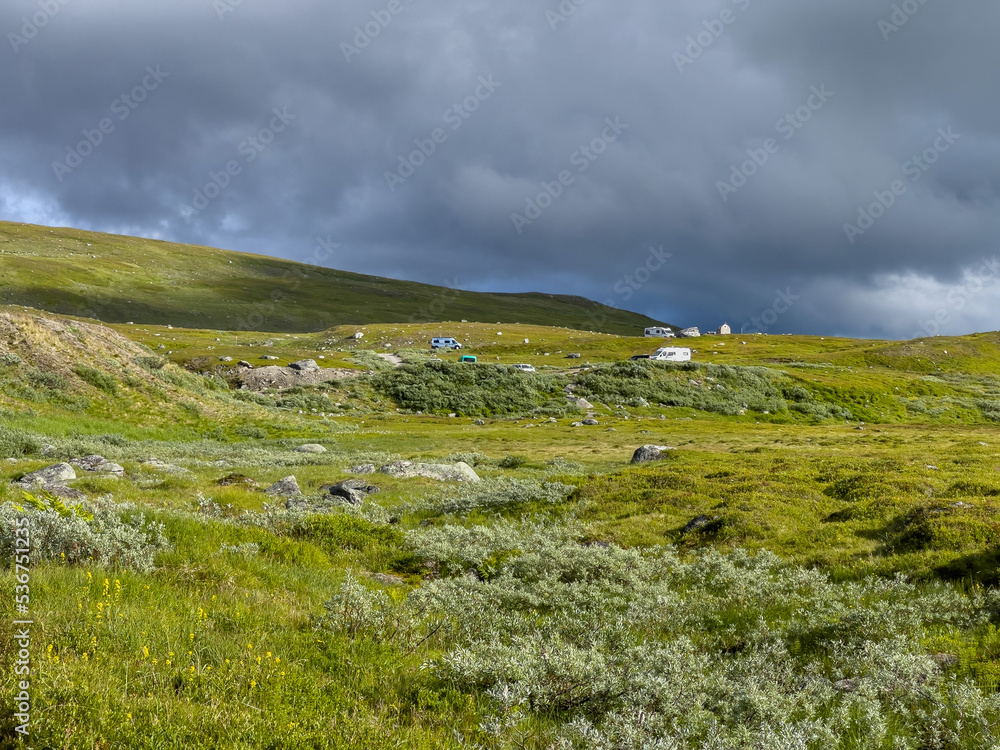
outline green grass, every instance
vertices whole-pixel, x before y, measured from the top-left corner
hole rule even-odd
[[[431,285],[352,273],[264,256],[115,235],[5,222],[0,223],[0,303],[22,305],[111,323],[168,324],[193,328],[285,332],[317,331],[336,326],[413,320],[418,321],[458,320],[520,322],[627,333],[660,324],[645,316],[619,310],[579,297],[540,293],[506,294],[451,290]]]
[[[900,343],[769,336],[702,338],[692,366],[621,363],[659,342],[556,328],[468,323],[448,326],[484,364],[426,364],[426,339],[438,329],[409,323],[369,325],[361,342],[346,339],[353,327],[315,333],[280,334],[116,324],[121,340],[69,320],[61,332],[36,321],[34,312],[7,307],[0,316],[0,503],[21,500],[10,481],[56,461],[98,452],[126,468],[123,480],[83,474],[73,485],[93,498],[110,495],[163,523],[173,549],[159,552],[152,573],[39,560],[31,566],[36,746],[96,748],[316,748],[547,747],[572,717],[581,688],[558,684],[572,660],[542,672],[527,648],[497,651],[513,631],[603,660],[614,679],[631,679],[622,643],[677,642],[682,625],[700,658],[734,679],[750,679],[750,654],[781,646],[785,666],[831,671],[834,635],[848,633],[876,645],[899,624],[909,639],[894,659],[954,656],[941,675],[974,681],[977,700],[993,701],[1000,679],[996,594],[1000,539],[1000,430],[993,405],[1000,397],[1000,353],[996,334]],[[431,461],[467,460],[489,482],[461,493],[428,479],[366,478],[382,489],[357,510],[291,516],[259,489],[293,473],[308,496],[349,476],[348,467],[400,458]],[[254,361],[272,352],[282,363],[309,356],[362,374],[321,387],[237,397],[225,383],[185,370],[213,371],[219,355]],[[667,616],[618,633],[617,619],[654,611],[641,561],[670,545],[690,572],[657,583]],[[531,702],[515,710],[488,695],[501,656],[540,675]],[[315,626],[352,579],[383,609],[350,612],[354,629]],[[740,578],[710,583],[744,551],[770,551],[782,562],[754,588]],[[566,384],[591,400],[598,426],[574,427],[582,411],[549,417],[535,410]],[[440,613],[428,610],[403,623],[410,596],[453,590],[454,629],[428,635]],[[774,715],[776,702],[739,717],[745,703],[723,701],[704,710],[729,727]],[[353,359],[359,351],[397,351],[413,364],[371,376]],[[934,744],[902,712],[888,718],[887,733],[917,747]],[[978,619],[934,620],[938,597],[959,608],[964,597],[977,602]],[[524,519],[567,535],[540,564],[549,537],[509,531]],[[0,625],[0,686],[11,691],[11,624]],[[645,443],[675,446],[660,463],[630,466],[633,449]],[[808,616],[829,619],[804,631],[792,602],[809,588]],[[463,400],[502,406],[476,424]],[[918,713],[954,704],[944,686]],[[475,604],[491,598],[502,581],[510,609]],[[13,570],[0,570],[0,598],[14,596]],[[600,724],[611,692],[596,696],[589,718]],[[141,461],[151,456],[189,470],[173,475]],[[941,747],[976,747],[969,728]],[[253,479],[258,487],[217,483],[233,472]],[[842,699],[824,693],[822,717],[834,716]],[[794,406],[831,406],[851,412],[849,419]],[[527,377],[502,365],[534,363],[540,375]],[[794,716],[812,700],[791,686]],[[323,443],[327,454],[293,452],[303,442]],[[9,700],[0,707],[0,733],[10,731]],[[838,746],[866,748],[861,729]],[[448,654],[465,654],[450,673],[439,662]],[[536,490],[544,481],[569,485],[565,492]],[[465,530],[480,542],[440,541]],[[917,582],[912,591],[892,582],[898,574]],[[764,585],[788,578],[780,597]],[[850,586],[870,587],[853,605]],[[556,604],[562,595],[584,610]],[[516,609],[519,620],[495,620]],[[990,723],[1000,714],[984,702]]]

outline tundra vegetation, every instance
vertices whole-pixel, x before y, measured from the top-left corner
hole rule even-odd
[[[769,336],[704,337],[691,364],[623,361],[656,342],[567,329],[462,323],[447,326],[481,362],[473,366],[425,349],[426,324],[368,324],[362,340],[348,340],[356,325],[309,334],[95,323],[9,306],[0,317],[0,598],[14,600],[13,522],[26,516],[31,522],[32,746],[85,748],[804,748],[984,748],[1000,744],[1000,522],[1000,335],[888,342]],[[352,371],[350,377],[280,391],[242,389],[236,361],[257,362],[266,353],[282,364],[307,357]],[[0,747],[15,747],[13,625],[0,622]],[[377,468],[399,460],[469,464],[483,481],[456,483],[379,473]],[[76,479],[46,490],[20,481],[37,469],[95,454],[122,467],[124,477],[75,467]],[[381,488],[356,505],[331,496],[325,488],[350,477]],[[631,466],[632,452],[643,443],[674,447],[656,461]],[[263,490],[293,474],[303,495],[291,501]],[[405,364],[394,369],[372,353],[397,353]],[[531,362],[538,373],[514,372],[515,362]],[[296,452],[304,444],[320,444],[327,452]]]

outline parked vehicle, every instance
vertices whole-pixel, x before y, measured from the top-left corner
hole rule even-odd
[[[684,347],[665,347],[658,350],[649,358],[654,361],[666,361],[683,362],[691,360],[691,349]]]
[[[516,364],[512,365],[513,368],[524,372],[535,372],[535,369],[531,364]]]
[[[674,338],[675,334],[672,329],[664,327],[649,327],[644,329],[644,337]]]
[[[464,346],[453,337],[433,337],[431,343],[431,349],[462,349]]]
[[[460,362],[465,363],[477,363],[477,357],[473,355],[464,355],[460,358]]]

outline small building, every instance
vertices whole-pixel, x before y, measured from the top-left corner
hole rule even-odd
[[[664,327],[647,327],[644,331],[644,337],[673,338],[675,335],[672,329]]]
[[[719,327],[717,331],[718,335],[731,335],[732,332],[730,327],[726,322]]]

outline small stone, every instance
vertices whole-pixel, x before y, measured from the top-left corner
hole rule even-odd
[[[319,444],[305,444],[295,448],[294,451],[299,453],[320,454],[327,452],[327,448]]]
[[[370,474],[375,473],[376,469],[375,464],[363,464],[361,465],[355,466],[348,469],[348,473],[355,474]]]
[[[595,426],[600,425],[598,421],[594,419],[586,419],[582,421],[583,426],[584,425],[591,426]]]
[[[302,494],[294,474],[280,480],[266,489],[265,493],[270,495],[291,496],[297,496]]]
[[[702,527],[707,525],[711,520],[707,515],[699,515],[687,523],[683,528],[682,533],[689,533]]]
[[[67,463],[58,463],[30,473],[25,476],[16,483],[26,486],[46,485],[59,485],[64,482],[75,480],[77,477],[73,466]]]

